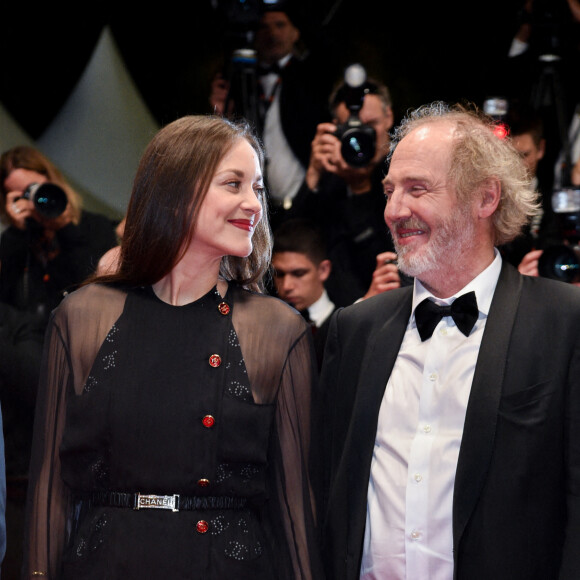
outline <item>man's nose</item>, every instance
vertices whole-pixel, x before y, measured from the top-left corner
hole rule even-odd
[[[389,196],[385,207],[384,216],[385,220],[387,223],[405,219],[411,216],[411,211],[406,203],[403,194],[395,190]]]

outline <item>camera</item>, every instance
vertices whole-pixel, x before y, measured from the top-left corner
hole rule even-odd
[[[566,187],[555,191],[552,196],[552,203],[561,237],[567,243],[548,247],[544,249],[538,263],[538,271],[541,276],[571,283],[580,281],[580,249],[578,245],[580,240],[580,188]]]
[[[68,203],[68,199],[64,190],[56,184],[50,183],[31,183],[24,191],[21,198],[32,201],[37,212],[46,219],[53,219],[60,216],[64,211]]]
[[[348,164],[357,167],[363,167],[369,164],[376,154],[376,133],[373,127],[362,123],[359,117],[359,112],[363,105],[364,96],[368,91],[366,84],[366,71],[360,64],[353,64],[346,69],[344,77],[344,85],[334,101],[343,100],[349,111],[350,115],[346,122],[338,126],[334,134],[341,142],[341,155]]]

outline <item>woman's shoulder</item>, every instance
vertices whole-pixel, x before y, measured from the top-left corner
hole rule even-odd
[[[81,287],[71,293],[67,294],[55,311],[54,316],[56,320],[63,319],[77,319],[84,317],[90,318],[92,314],[96,317],[106,317],[108,312],[110,315],[118,317],[122,311],[124,306],[127,293],[119,288],[103,284],[96,283],[92,283]]]
[[[234,287],[235,301],[237,307],[248,308],[255,312],[262,320],[286,324],[293,324],[301,328],[308,325],[296,309],[284,301],[274,296],[268,295],[237,287]]]

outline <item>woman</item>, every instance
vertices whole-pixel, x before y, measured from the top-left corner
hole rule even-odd
[[[67,297],[52,317],[46,344],[45,369],[37,413],[29,495],[26,578],[43,575],[53,578],[109,578],[234,579],[319,578],[313,546],[313,502],[308,477],[309,403],[314,371],[310,331],[300,315],[280,300],[257,292],[269,263],[271,243],[264,203],[261,149],[247,128],[216,117],[191,116],[173,122],[159,132],[145,152],[138,169],[127,214],[119,265],[115,273],[99,277]]]
[[[82,209],[82,199],[68,183],[60,171],[40,151],[28,146],[18,146],[3,153],[0,157],[0,219],[9,226],[2,234],[0,246],[0,299],[20,309],[34,312],[46,323],[51,310],[59,304],[65,292],[73,289],[95,270],[99,257],[116,244],[114,225],[107,217]],[[60,215],[48,216],[39,211],[31,199],[24,199],[23,194],[30,184],[48,184],[59,187],[65,194],[65,204]]]

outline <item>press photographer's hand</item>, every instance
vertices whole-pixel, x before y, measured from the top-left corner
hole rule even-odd
[[[326,172],[334,174],[344,180],[354,193],[359,193],[369,191],[371,186],[370,177],[374,164],[359,168],[349,165],[341,155],[341,142],[335,135],[336,125],[332,123],[322,123],[317,126],[316,133],[311,145],[311,153],[310,162],[306,174],[306,183],[311,190],[315,190],[322,175]]]
[[[401,283],[400,277],[397,264],[397,254],[387,251],[376,256],[377,265],[373,273],[371,284],[364,298],[368,298],[400,287]]]
[[[6,199],[6,213],[10,220],[12,226],[21,230],[25,230],[27,226],[27,219],[35,216],[34,205],[32,201],[22,198],[22,192],[18,191],[12,191],[7,194]]]
[[[531,276],[539,276],[538,266],[540,258],[544,250],[533,250],[526,254],[518,266],[518,270],[521,274]]]
[[[340,142],[337,137],[333,134],[336,130],[336,126],[332,123],[322,123],[317,126],[316,133],[311,145],[311,153],[309,165],[306,174],[306,180],[308,187],[312,190],[316,189],[322,175],[326,172],[336,173],[336,168],[342,159],[340,152]]]

